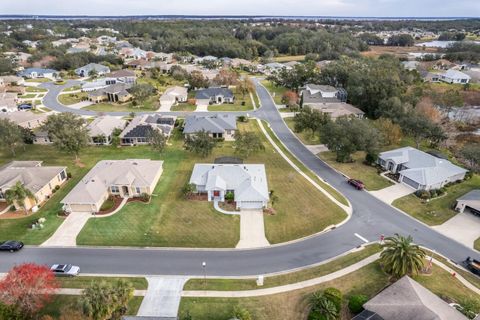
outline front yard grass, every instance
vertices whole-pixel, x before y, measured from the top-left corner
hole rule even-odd
[[[318,133],[311,134],[311,132],[306,131],[306,130],[302,132],[295,132],[294,127],[295,127],[295,123],[294,118],[290,117],[291,118],[284,118],[284,120],[287,125],[298,138],[306,145],[316,145],[321,144],[320,137]]]
[[[28,92],[33,93],[31,92],[35,93],[42,92],[46,92],[49,90],[42,88],[37,87],[33,87],[29,86],[31,87],[26,87],[25,91]]]
[[[208,111],[214,111],[212,112],[221,111],[245,111],[254,110],[253,106],[252,101],[249,95],[245,95],[245,99],[242,98],[242,96],[237,94],[237,98],[236,98],[234,103],[230,104],[231,103],[226,103],[218,105],[214,104],[215,105],[209,105],[208,107]]]
[[[192,112],[196,110],[196,105],[194,105],[187,103],[180,103],[176,105],[171,107],[170,111],[177,111],[188,112]]]
[[[232,316],[233,307],[237,306],[247,309],[252,314],[252,319],[260,320],[279,319],[277,320],[307,319],[309,308],[309,299],[312,293],[330,287],[334,287],[340,290],[344,297],[340,319],[344,320],[352,318],[347,306],[348,297],[354,294],[364,294],[370,299],[389,285],[389,276],[382,271],[378,262],[374,262],[356,271],[344,276],[322,284],[294,291],[272,295],[247,298],[182,298],[179,313],[182,316],[189,312],[193,319],[205,319],[216,320],[227,319]],[[418,282],[434,293],[450,301],[460,303],[467,300],[478,305],[480,304],[480,297],[468,289],[456,279],[447,272],[434,265],[432,275],[420,275],[412,277]]]
[[[353,252],[327,263],[323,264],[307,269],[300,271],[274,276],[264,278],[264,285],[260,287],[256,286],[256,279],[207,279],[206,285],[204,279],[191,279],[184,285],[184,290],[214,290],[227,291],[250,290],[279,286],[307,280],[323,276],[337,271],[354,264],[376,253],[381,251],[381,246],[378,244],[367,245],[363,250]]]
[[[39,313],[39,318],[44,315],[50,315],[54,319],[59,319],[63,310],[66,308],[70,310],[79,310],[80,300],[81,296],[69,295],[54,295],[51,301],[45,305],[43,309]],[[137,315],[138,311],[143,300],[143,297],[139,296],[135,296],[131,298],[128,304],[126,315]]]
[[[18,98],[23,99],[28,99],[35,98],[36,96],[36,94],[34,93],[27,93],[23,95],[19,95]]]
[[[31,78],[27,79],[26,78],[25,82],[37,83],[41,83],[50,82],[53,80],[46,78],[36,78],[30,79]]]
[[[76,93],[73,93],[61,94],[57,96],[59,102],[64,105],[70,105],[75,104],[81,102],[87,97],[87,93],[85,92],[80,92]]]
[[[272,96],[276,104],[283,104],[282,101],[282,97],[285,92],[289,90],[288,89],[284,87],[275,86],[271,81],[267,80],[262,80],[261,83],[270,93]]]
[[[94,282],[102,281],[113,284],[120,280],[124,280],[128,282],[137,290],[146,290],[148,287],[148,283],[145,278],[137,277],[103,277],[81,276],[69,278],[66,277],[57,279],[61,288],[66,288],[83,289],[89,286]]]
[[[394,201],[393,205],[430,226],[442,224],[457,214],[453,209],[456,199],[468,192],[479,187],[480,185],[480,175],[476,174],[470,179],[448,187],[445,195],[427,202],[412,194]]]
[[[352,178],[361,180],[365,185],[367,190],[379,190],[389,186],[393,185],[393,183],[379,175],[375,167],[363,164],[365,157],[365,152],[357,152],[352,155],[354,162],[348,163],[340,163],[335,160],[336,158],[335,152],[327,152],[323,152],[319,154],[320,158],[339,171]]]
[[[478,238],[474,243],[474,248],[479,251],[480,251],[480,238]]]

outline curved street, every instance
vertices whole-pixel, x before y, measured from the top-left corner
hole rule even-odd
[[[347,184],[345,178],[314,155],[295,137],[282,120],[267,90],[256,81],[256,87],[262,106],[252,114],[269,122],[276,135],[300,161],[346,196],[352,204],[353,212],[351,219],[340,227],[329,232],[287,244],[252,250],[177,249],[123,248],[63,248],[27,247],[18,253],[0,255],[0,273],[9,270],[14,264],[30,261],[48,264],[63,262],[79,265],[84,273],[139,275],[188,275],[203,276],[202,261],[207,263],[206,272],[208,276],[237,276],[265,274],[289,270],[315,264],[345,252],[364,243],[362,238],[368,241],[378,240],[381,234],[390,235],[397,233],[404,235],[412,235],[417,243],[433,249],[454,261],[461,261],[468,256],[479,257],[478,252],[446,237],[376,198],[365,191],[358,191]],[[58,103],[55,93],[62,91],[62,86],[53,87],[43,84],[50,90],[44,101],[45,106],[55,111],[76,113],[92,116],[96,112],[70,109]],[[114,115],[123,115],[126,113],[107,113]]]

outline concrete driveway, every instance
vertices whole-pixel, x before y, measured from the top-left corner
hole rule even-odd
[[[241,219],[240,224],[240,240],[235,248],[252,248],[265,247],[270,245],[268,241],[265,236],[264,219],[264,214],[262,209],[257,210],[242,210],[240,214]]]
[[[474,242],[476,239],[480,238],[480,218],[472,214],[466,209],[464,213],[459,213],[455,216],[443,224],[438,226],[434,226],[433,228],[444,235],[453,239],[461,243],[470,248],[473,248]]]
[[[390,204],[395,200],[401,198],[410,194],[414,193],[416,190],[402,183],[399,183],[392,186],[376,191],[370,191],[370,193],[379,199],[386,203]]]
[[[91,213],[85,212],[74,212],[69,214],[65,220],[50,238],[40,245],[43,246],[49,246],[72,247],[76,247],[76,238],[88,220],[91,216]]]

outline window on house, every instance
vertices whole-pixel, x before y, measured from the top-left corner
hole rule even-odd
[[[111,186],[111,192],[114,193],[119,193],[119,187],[117,186]]]
[[[136,187],[136,192],[137,194],[141,194],[141,188],[140,187]]]
[[[66,179],[66,175],[65,171],[62,171],[60,174],[60,176],[61,180],[65,180]]]

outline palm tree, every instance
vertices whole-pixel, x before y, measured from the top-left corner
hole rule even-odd
[[[30,199],[35,199],[35,197],[33,193],[28,189],[20,182],[18,181],[16,184],[5,192],[5,198],[8,204],[12,205],[16,204],[17,205],[24,210],[25,214],[27,214],[26,206],[25,205],[25,201],[27,198]]]
[[[413,244],[413,240],[412,236],[404,237],[396,233],[395,236],[385,238],[385,243],[383,246],[384,249],[381,254],[380,258],[386,272],[398,279],[406,275],[416,274],[422,269],[426,252],[417,245]]]
[[[317,292],[312,295],[312,309],[309,316],[309,319],[317,319],[334,320],[338,318],[339,312],[336,307],[334,303],[327,298],[323,293]]]

